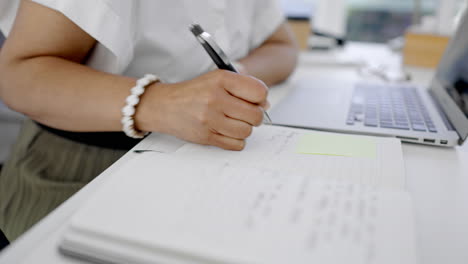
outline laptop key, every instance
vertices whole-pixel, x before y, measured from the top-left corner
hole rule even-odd
[[[411,124],[420,125],[425,125],[424,121],[420,120],[411,120],[410,122]]]
[[[380,121],[386,123],[393,123],[393,119],[391,118],[390,118],[384,117],[386,118],[381,118]]]
[[[426,131],[426,129],[425,125],[418,124],[414,124],[413,122],[412,127],[412,129],[416,131]]]
[[[407,124],[410,122],[406,119],[402,119],[396,118],[395,121],[395,123],[400,123]]]
[[[427,122],[427,127],[429,131],[429,132],[436,133],[437,131],[437,130],[434,124],[430,122],[428,124]]]
[[[393,128],[396,127],[392,124],[394,123],[384,122],[380,122],[380,127],[385,128]]]
[[[402,124],[396,123],[394,126],[394,128],[405,130],[410,130],[410,128],[408,124]]]
[[[395,124],[401,125],[404,126],[402,125],[409,126],[409,122],[397,121],[399,120],[395,121]]]
[[[349,112],[347,123],[352,124],[363,121],[365,126],[372,127],[377,127],[399,129],[405,130],[426,131],[436,133],[437,130],[424,103],[416,89],[407,87],[387,89],[379,89],[379,87],[368,86],[363,86],[355,90],[355,96],[359,96],[360,101],[354,101]]]
[[[366,119],[364,123],[365,126],[377,127],[378,125],[378,120],[376,119]]]

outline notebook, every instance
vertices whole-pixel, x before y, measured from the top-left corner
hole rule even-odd
[[[257,264],[294,263],[416,263],[413,217],[410,197],[406,191],[400,142],[395,139],[343,135],[286,128],[265,126],[255,130],[243,152],[233,152],[188,143],[180,144],[169,153],[149,152],[139,155],[124,166],[74,215],[60,244],[60,249],[67,254],[102,263],[253,263]],[[147,139],[147,148],[159,151],[160,135]]]

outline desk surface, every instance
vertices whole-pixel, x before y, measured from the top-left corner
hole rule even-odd
[[[403,148],[407,179],[407,187],[414,200],[417,243],[417,248],[421,263],[428,264],[438,264],[442,263],[461,264],[467,263],[468,259],[468,143],[462,147],[450,148],[431,147],[413,144],[403,144]],[[59,263],[71,264],[83,262],[65,257],[58,252],[57,247],[59,241],[71,216],[102,183],[125,163],[137,155],[129,152],[102,174],[21,237],[0,255],[0,263],[46,263],[50,264]],[[321,53],[310,52],[302,54],[298,69],[290,81],[277,87],[271,88],[270,99],[273,106],[286,95],[296,80],[305,76],[309,78],[328,76],[338,76],[343,79],[352,81],[361,80],[355,68],[349,64],[349,60],[355,58],[372,62],[379,61],[384,61],[392,67],[398,64],[400,60],[399,56],[390,53],[383,46],[363,44],[352,44],[346,52],[345,57],[341,54]],[[414,83],[426,86],[430,81],[432,72],[427,70],[419,69],[407,69],[412,75]]]

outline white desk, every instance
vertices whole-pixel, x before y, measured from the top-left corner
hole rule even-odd
[[[404,144],[403,148],[408,182],[408,188],[414,199],[418,253],[423,264],[439,264],[444,263],[457,264],[468,263],[468,145],[449,149],[410,144]],[[83,262],[62,256],[57,250],[57,245],[70,217],[93,192],[114,172],[126,162],[138,154],[128,153],[91,183],[84,188],[19,239],[0,255],[0,264],[27,263],[70,264]],[[290,82],[284,84],[278,87],[272,88],[270,99],[273,105],[286,95],[294,81],[305,76],[311,77],[332,76],[344,79],[355,80],[360,78],[353,67],[334,64],[328,61],[326,65],[318,63],[330,58],[319,53],[302,54],[299,68]],[[364,58],[384,60],[388,62],[397,63],[399,58],[389,54],[379,46],[355,45],[351,48],[353,54]],[[426,70],[409,69],[416,83],[424,85],[430,81],[431,72]]]

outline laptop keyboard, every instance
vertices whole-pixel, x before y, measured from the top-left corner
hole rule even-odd
[[[355,89],[351,106],[346,123],[353,126],[356,123],[362,123],[366,126],[371,127],[376,127],[405,130],[411,130],[424,132],[428,131],[434,133],[438,132],[416,88],[408,87],[390,87],[367,85],[358,85]]]

